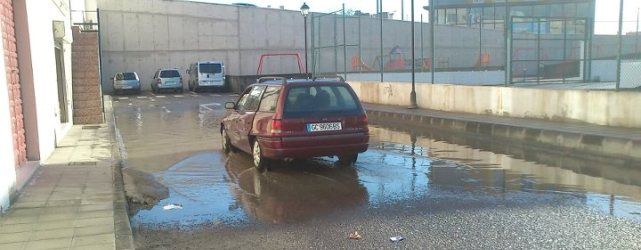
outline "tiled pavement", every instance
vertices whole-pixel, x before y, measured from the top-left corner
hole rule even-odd
[[[116,249],[116,230],[114,212],[114,201],[117,197],[114,187],[114,179],[109,128],[105,125],[99,126],[74,126],[53,154],[23,190],[8,212],[0,218],[0,249],[6,250],[13,249]]]

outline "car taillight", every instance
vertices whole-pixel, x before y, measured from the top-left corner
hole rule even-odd
[[[366,125],[368,124],[368,116],[365,114],[361,116],[358,119],[358,121],[361,123],[359,124]]]
[[[364,114],[362,115],[357,117],[357,126],[364,131],[369,131],[368,124],[368,118],[366,114]]]
[[[282,134],[282,122],[281,120],[273,119],[271,121],[271,129],[270,131],[272,135],[277,135]]]

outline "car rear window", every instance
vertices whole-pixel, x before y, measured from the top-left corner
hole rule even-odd
[[[211,73],[209,74],[221,73],[222,71],[222,65],[220,64],[200,64],[199,67],[201,73]]]
[[[124,80],[137,80],[135,74],[130,72],[125,72],[127,73],[123,73],[123,76]]]
[[[176,70],[163,70],[162,72],[161,70],[160,77],[163,78],[169,78],[180,77],[180,75],[178,71]]]
[[[346,86],[334,85],[336,86],[328,85],[326,86],[321,85],[317,86],[296,86],[289,89],[285,102],[284,113],[284,117],[289,118],[334,115],[350,115],[361,113],[357,100],[352,94]]]

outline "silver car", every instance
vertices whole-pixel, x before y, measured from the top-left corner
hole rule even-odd
[[[152,91],[155,93],[161,90],[173,90],[182,94],[183,90],[182,77],[177,69],[160,69],[156,71],[156,72],[152,80],[151,85]]]
[[[115,93],[117,94],[121,92],[130,91],[140,94],[141,90],[140,80],[136,72],[120,72],[115,74],[113,78],[113,88]]]

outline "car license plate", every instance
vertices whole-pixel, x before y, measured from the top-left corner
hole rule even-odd
[[[131,86],[125,85],[120,87],[123,89],[130,89],[134,88]]]
[[[341,122],[332,122],[330,123],[317,123],[307,124],[307,128],[308,132],[314,132],[331,131],[335,131],[342,130],[342,126]]]

